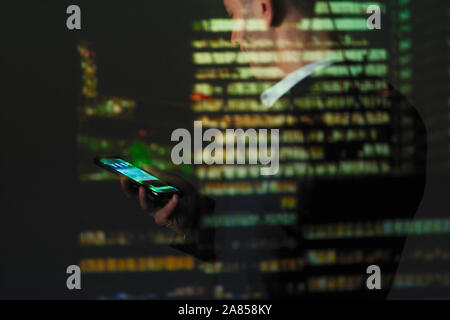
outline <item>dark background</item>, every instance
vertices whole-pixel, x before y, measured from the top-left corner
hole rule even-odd
[[[108,92],[136,98],[142,97],[187,103],[191,85],[190,55],[184,54],[188,49],[192,16],[225,14],[221,6],[202,6],[203,1],[183,1],[114,1],[1,2],[0,9],[1,130],[1,170],[2,174],[0,216],[0,298],[78,298],[78,293],[68,291],[66,287],[66,267],[77,262],[77,234],[81,223],[80,210],[83,194],[76,177],[77,154],[76,137],[78,123],[76,110],[80,97],[80,68],[76,45],[81,40],[94,40],[102,62],[99,68],[100,92]],[[438,171],[429,176],[424,202],[417,217],[448,216],[448,172]],[[424,68],[420,76],[424,90],[415,92],[419,110],[427,110],[428,97],[436,90],[445,91],[445,85],[437,80],[441,71]],[[448,30],[443,26],[440,33],[426,32],[432,22],[425,20],[423,33],[417,36],[417,41],[424,44],[416,49],[419,56],[430,59],[427,41],[444,36]],[[76,3],[82,8],[82,31],[68,31],[66,27],[66,7]],[[449,130],[444,116],[438,124],[428,121],[425,113],[428,129]],[[441,141],[431,148],[430,154],[437,159],[442,159]],[[105,215],[114,207],[114,203],[101,202]],[[112,191],[114,196],[120,193],[118,187]],[[444,114],[448,109],[442,104]],[[428,166],[433,167],[433,157]]]
[[[77,153],[76,147],[77,119],[76,109],[80,99],[80,62],[76,47],[80,40],[94,40],[102,62],[98,73],[101,93],[111,93],[136,98],[140,97],[188,103],[191,72],[190,56],[182,53],[188,51],[189,41],[184,40],[192,28],[191,15],[199,10],[194,1],[125,1],[64,1],[42,2],[3,2],[0,6],[1,34],[1,93],[2,97],[1,118],[2,181],[0,231],[0,298],[69,298],[77,295],[66,288],[66,267],[77,262],[77,235],[80,223],[80,192],[76,175]],[[79,4],[82,12],[82,31],[69,31],[66,27],[66,8],[72,4]],[[102,206],[106,213],[115,206],[105,202]],[[172,90],[175,83],[177,90]],[[171,114],[158,116],[175,116]]]

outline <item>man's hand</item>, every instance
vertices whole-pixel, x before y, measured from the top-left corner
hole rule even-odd
[[[120,182],[122,190],[129,199],[134,198],[138,199],[142,209],[152,217],[157,225],[164,226],[180,234],[184,235],[192,229],[198,218],[198,212],[200,197],[196,189],[189,183],[183,179],[175,175],[164,172],[155,168],[146,167],[145,170],[173,186],[178,188],[183,191],[184,196],[180,199],[178,195],[174,195],[166,204],[163,204],[157,199],[147,192],[143,186],[136,188],[129,179],[123,178]]]

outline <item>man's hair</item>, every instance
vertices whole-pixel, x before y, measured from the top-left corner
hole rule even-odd
[[[314,14],[314,9],[316,0],[287,0],[303,17],[312,17]],[[278,25],[281,24],[287,12],[286,11],[287,9],[283,0],[272,0],[273,6],[274,4],[275,10],[274,25]]]
[[[314,13],[314,10],[315,4],[317,0],[287,0],[302,13],[309,15]],[[275,6],[279,7],[281,3],[281,0],[272,0]],[[243,0],[243,3],[247,4],[251,1],[247,0]]]
[[[311,17],[314,15],[314,11],[315,5],[317,0],[288,0],[298,11],[302,16],[307,17]],[[275,10],[276,14],[274,18],[274,24],[277,25],[281,24],[285,16],[286,12],[286,8],[284,4],[284,1],[280,0],[272,0]],[[243,4],[247,5],[253,0],[242,0]]]

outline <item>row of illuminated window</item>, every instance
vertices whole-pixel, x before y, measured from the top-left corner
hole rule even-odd
[[[233,70],[229,68],[206,68],[198,69],[195,73],[195,78],[198,80],[206,80],[221,79],[225,80],[236,79],[246,80],[255,78],[260,79],[280,79],[284,77],[283,71],[277,67],[270,66],[266,67],[238,67]],[[355,77],[363,75],[370,76],[386,76],[388,72],[388,67],[384,64],[368,64],[364,66],[360,65],[344,66],[340,65],[336,66],[331,66],[321,71],[316,72],[312,77],[314,78],[321,77],[346,77],[353,76]]]
[[[416,249],[412,252],[405,255],[407,259],[419,261],[433,262],[438,261],[449,261],[450,259],[450,250],[449,250],[445,248],[435,248],[433,249]]]
[[[347,14],[358,15],[367,15],[367,8],[372,5],[376,5],[380,8],[382,13],[385,13],[386,9],[386,5],[378,1],[371,2],[351,1],[316,1],[314,10],[316,14],[330,14],[343,15]]]
[[[243,181],[241,182],[205,182],[203,187],[205,195],[222,196],[249,195],[254,195],[277,194],[284,193],[295,194],[297,191],[297,182],[293,181],[265,181],[259,182]]]
[[[325,249],[321,250],[308,250],[306,256],[307,265],[335,265],[362,264],[360,263],[369,264],[384,262],[391,262],[397,259],[396,253],[389,249],[377,249],[367,252],[359,249],[348,251],[339,251],[335,249]],[[403,259],[410,261],[435,262],[438,261],[450,261],[450,251],[445,248],[431,248],[429,249],[416,249],[411,252],[403,254]]]
[[[356,176],[373,175],[380,174],[387,174],[392,170],[390,164],[384,161],[379,161],[360,160],[358,161],[340,161],[338,165],[329,163],[305,164],[294,167],[297,171],[294,177],[332,177],[343,176],[347,177]],[[297,192],[297,181],[272,181],[253,181],[213,182],[209,181],[205,182],[203,189],[205,194],[216,196],[254,195],[278,194],[285,193],[293,194]]]
[[[156,244],[165,245],[183,242],[183,237],[157,231],[138,232],[124,231],[106,232],[102,230],[95,231],[85,231],[80,233],[79,237],[81,246],[94,246],[98,247],[111,246],[126,246],[144,244],[142,245]],[[379,249],[369,252],[365,252],[359,249],[351,251],[338,251],[334,249],[308,250],[306,257],[307,265],[351,264],[364,262],[369,263],[380,261],[389,261],[392,257],[392,251]],[[235,240],[225,244],[215,244],[215,248],[219,250],[225,249],[242,250],[256,250],[288,248],[293,249],[298,248],[300,240],[291,236],[287,236],[282,238],[270,239],[263,238],[255,239],[249,239],[245,241]],[[405,259],[417,261],[425,261],[429,262],[450,260],[450,251],[445,248],[439,248],[419,248],[405,254]],[[231,220],[221,225],[231,225]]]
[[[348,61],[357,62],[363,62],[386,61],[388,57],[387,49],[372,48],[374,49],[363,49],[325,50],[311,50],[297,51],[293,50],[271,51],[248,51],[244,52],[234,51],[199,51],[193,53],[193,63],[197,65],[216,65],[239,64],[271,64],[277,62],[291,63],[302,62],[312,62],[320,60],[331,59],[335,63]],[[381,67],[381,72],[379,64],[372,66],[357,66],[351,71],[360,72],[366,71],[374,74],[382,73],[385,67]],[[330,75],[336,75],[340,72],[344,75],[348,74],[348,69],[345,69],[336,67],[330,71]],[[409,48],[409,42],[402,42],[400,48],[405,49]]]
[[[126,272],[159,271],[163,271],[164,264],[157,267],[157,262],[146,262],[151,260],[166,259],[164,258],[127,258],[123,259],[117,258],[109,258],[105,259],[88,259],[81,262],[82,273]],[[349,291],[366,289],[366,275],[357,274],[353,275],[319,276],[307,278],[307,291],[312,292]],[[431,285],[450,286],[450,274],[446,273],[399,273],[394,279],[394,287],[402,288],[415,287],[426,287]],[[300,271],[303,265],[295,260],[287,260],[284,262],[268,262],[264,265],[260,264],[260,268],[265,270],[260,272],[280,272],[284,267],[286,271]],[[223,272],[238,272],[239,268],[239,264],[235,263],[220,264],[205,264],[199,264],[199,269],[203,272],[213,274]],[[386,275],[381,279],[383,288],[390,282],[392,275]],[[169,271],[175,271],[167,265]],[[151,268],[146,266],[151,264]],[[227,295],[218,295],[222,297]]]
[[[277,152],[270,155],[273,157],[277,156],[278,160],[282,161],[297,160],[323,160],[325,157],[325,153],[324,148],[320,146],[306,147],[280,147]],[[246,148],[245,152],[240,152],[240,149],[235,150],[235,154],[231,157],[232,163],[235,163],[236,159],[245,159],[245,163],[251,163],[249,155],[258,155],[258,148],[255,144],[255,148],[250,147]],[[225,152],[222,157],[216,153],[214,159],[216,164],[225,163],[230,160],[228,156]],[[203,154],[203,158],[208,160],[209,155],[204,152]]]
[[[167,272],[185,270],[183,271],[199,271],[206,274],[235,273],[250,271],[257,271],[265,273],[288,272],[302,271],[305,266],[326,266],[341,265],[364,264],[370,265],[376,263],[393,263],[397,258],[398,253],[395,253],[388,249],[375,249],[368,252],[359,249],[348,251],[338,251],[334,249],[322,250],[318,249],[316,250],[308,250],[305,257],[275,259],[256,261],[224,262],[220,261],[214,262],[198,262],[189,258],[169,256],[163,257],[139,257],[117,258],[95,258],[83,259],[80,264],[83,272],[91,273],[116,272],[152,272],[165,271]],[[446,261],[450,258],[446,250],[445,257],[441,255],[438,257]],[[425,261],[425,256],[417,251],[420,256],[418,260]],[[435,249],[434,252],[443,252],[442,249]],[[413,256],[409,255],[408,260]],[[425,254],[429,256],[430,252]]]
[[[349,90],[357,85],[357,87],[361,93],[366,93],[376,91],[380,92],[388,88],[388,83],[384,80],[369,79],[356,82],[345,80],[341,80],[319,81],[312,85],[311,89],[311,93],[315,94],[340,93],[348,93]],[[271,87],[276,83],[272,82],[233,82],[226,85],[225,92],[229,95],[241,96],[242,95],[259,95]],[[215,95],[222,95],[224,92],[224,87],[220,86],[215,86],[209,83],[195,83],[193,90],[193,94],[198,94],[207,97]]]
[[[373,263],[383,261],[392,261],[394,253],[389,249],[378,249],[368,252],[358,249],[350,251],[339,251],[335,249],[318,249],[306,251],[306,265],[330,265],[339,264],[343,265],[363,263]],[[104,231],[87,231],[80,234],[81,246],[101,246],[141,244],[149,244],[162,243],[162,239],[153,242],[153,232],[140,233],[138,238],[133,232],[110,232],[106,234]],[[238,250],[264,250],[268,249],[273,250],[284,248],[285,249],[295,249],[299,247],[301,240],[288,236],[275,239],[251,239],[244,241],[235,240],[225,246],[221,244],[215,244],[215,250],[229,249]],[[450,261],[450,251],[445,248],[439,248],[420,248],[404,254],[404,259],[411,261],[422,261],[427,262],[446,261]],[[164,235],[164,244],[182,242],[182,238],[173,240],[173,236]],[[147,242],[142,239],[142,236],[146,237]]]
[[[281,132],[280,143],[326,143],[347,142],[362,141],[367,140],[376,141],[378,134],[377,130],[373,128],[369,130],[363,129],[333,129],[328,132],[320,130],[302,131],[304,130],[284,130]]]
[[[358,142],[369,141],[376,142],[379,137],[378,130],[375,128],[368,129],[356,128],[347,128],[343,129],[335,128],[328,131],[322,130],[311,130],[289,129],[279,131],[279,144],[289,144],[293,143],[298,144],[330,144],[346,142]],[[227,138],[227,128],[222,134],[222,138],[218,138],[216,142],[228,145],[229,144],[235,145],[236,136],[240,136],[236,134]],[[248,134],[247,136],[255,141],[255,143],[259,143],[259,137],[256,132],[250,130],[244,131],[244,135]],[[271,135],[268,134],[267,139],[268,143],[272,141]]]
[[[137,257],[117,258],[113,257],[107,258],[92,258],[82,259],[79,264],[83,273],[122,272],[137,272],[160,271],[182,271],[180,270],[190,271],[195,270],[196,266],[195,258],[188,256],[163,256],[161,257]]]
[[[416,287],[416,288],[432,286],[450,286],[450,274],[446,273],[439,272],[437,273],[400,273],[395,277],[394,286],[400,288],[409,288]]]
[[[290,179],[300,177],[336,177],[354,175],[360,175],[379,174],[381,169],[385,173],[390,172],[390,167],[388,163],[384,161],[380,161],[380,168],[376,161],[354,161],[356,162],[343,161],[336,163],[328,162],[318,163],[296,163],[280,164],[277,173],[271,176],[261,176],[260,171],[260,167],[256,166],[199,166],[196,170],[197,177],[201,180],[221,180],[250,179],[276,179],[283,178]],[[218,186],[214,184],[214,190],[205,191],[212,192],[217,195],[225,195],[231,193],[242,194],[239,192],[245,192],[243,186],[231,185],[226,184],[222,189]],[[225,186],[229,186],[232,190],[226,190]],[[246,185],[245,188],[252,188]]]
[[[80,267],[83,273],[110,273],[133,272],[155,272],[194,271],[198,271],[205,274],[230,273],[236,272],[236,273],[247,270],[258,270],[261,272],[285,272],[300,271],[304,266],[304,260],[300,258],[276,259],[265,261],[255,261],[247,263],[243,262],[216,262],[212,263],[204,262],[197,262],[193,257],[185,256],[163,256],[161,257],[131,257],[119,258],[115,257],[99,258],[89,258],[80,260]]]
[[[257,214],[248,213],[220,214],[216,214],[212,216],[208,216],[202,219],[201,226],[205,228],[208,227],[216,228],[217,227],[245,227],[263,225],[273,226],[282,225],[292,225],[296,223],[297,219],[297,214],[293,213],[286,213],[281,212],[275,213],[266,214],[262,217]]]
[[[367,27],[367,16],[359,18],[350,18],[346,17],[342,18],[307,18],[303,19],[297,24],[296,28],[299,30],[308,31],[308,30],[315,31],[333,31],[338,32],[343,31],[352,32],[366,32],[370,30]]]
[[[326,276],[312,277],[307,280],[307,291],[312,293],[317,292],[325,292],[348,291],[355,291],[363,289],[367,290],[367,286],[365,284],[365,277],[359,274],[355,275],[348,275]],[[381,280],[382,282],[381,287],[385,288],[388,283],[389,278],[386,274]]]
[[[189,285],[181,287],[177,287],[162,295],[154,292],[135,294],[128,293],[124,291],[121,291],[111,295],[102,295],[96,298],[99,300],[143,300],[161,298],[184,298],[205,297],[205,296],[209,297],[209,291],[207,294],[205,287],[194,285]],[[227,290],[221,285],[217,285],[213,287],[212,297],[216,299],[259,299],[263,297],[262,291],[254,290],[248,287],[245,292],[237,293]]]
[[[250,285],[245,292],[239,293],[234,293],[230,290],[224,289],[226,288],[222,285],[216,285],[213,290],[213,297],[216,299],[259,299],[263,297],[263,293],[260,291],[256,289],[252,289]]]
[[[256,270],[264,273],[281,272],[290,272],[301,271],[304,267],[305,264],[303,258],[288,258],[284,259],[276,259],[259,261],[247,262],[228,262],[200,263],[198,268],[207,274],[213,274],[235,272],[242,272],[250,270],[256,271]]]
[[[182,236],[175,235],[172,233],[152,230],[146,231],[111,231],[97,230],[95,231],[84,231],[79,233],[79,242],[80,246],[87,247],[121,246],[140,245],[142,244],[147,245],[151,244],[160,245],[164,245],[182,243],[184,242]],[[295,248],[298,244],[296,239],[292,237],[284,237],[286,238],[271,239],[265,238],[253,239],[249,239],[245,241],[234,240],[223,244],[216,243],[215,248],[224,248],[236,250],[243,249],[275,249],[283,247],[288,248]]]
[[[350,17],[328,18],[307,18],[301,19],[299,23],[291,26],[292,29],[302,30],[325,31],[353,31],[358,32],[365,31],[369,31],[367,27],[367,16],[365,15],[362,17]],[[256,19],[236,20],[220,18],[213,18],[211,19],[197,20],[193,22],[193,30],[197,32],[227,33],[229,32],[243,30],[247,32],[263,32],[267,31],[267,26],[263,19]]]
[[[267,30],[267,27],[262,19],[250,19],[242,20],[244,19],[235,20],[227,18],[213,18],[209,19],[197,20],[193,21],[193,31],[212,32],[230,32],[234,30],[245,30],[250,32],[263,31]]]
[[[308,239],[312,240],[327,239],[365,238],[372,237],[387,237],[394,236],[417,235],[446,234],[450,234],[450,219],[419,219],[415,220],[389,220],[373,222],[337,223],[305,227],[304,232],[304,236]]]
[[[375,128],[366,129],[356,128],[349,128],[343,129],[335,128],[330,130],[316,130],[284,129],[278,132],[277,141],[281,145],[294,143],[298,145],[305,144],[330,144],[346,142],[358,142],[371,141],[371,145],[365,144],[363,147],[367,156],[375,153],[370,150],[376,142],[375,148],[378,154],[382,155],[386,155],[390,154],[387,143],[377,143],[379,136],[379,131]],[[218,145],[225,145],[234,148],[236,145],[236,140],[240,143],[252,143],[256,146],[260,143],[272,142],[272,132],[268,132],[268,134],[260,139],[256,129],[251,129],[241,131],[232,129],[218,130],[215,142]],[[315,155],[324,153],[319,151],[311,149],[302,149],[301,152],[306,151]],[[405,130],[403,133],[404,140],[412,133]],[[290,153],[293,149],[286,149],[285,152]],[[262,130],[266,130],[260,128],[260,135]]]
[[[236,80],[241,80],[254,79],[255,77],[259,79],[280,79],[284,77],[284,73],[280,68],[271,66],[265,67],[239,67],[234,69],[228,68],[205,68],[199,69],[195,71],[195,80],[211,80],[216,79],[229,80],[231,79]]]
[[[159,298],[163,297],[164,298],[169,297],[173,298],[180,297],[202,297],[205,293],[205,288],[201,286],[186,286],[184,287],[177,287],[161,296],[155,292],[140,293],[138,294],[134,293],[134,294],[123,291],[117,292],[113,294],[101,295],[96,298],[98,300],[147,300]]]
[[[358,275],[349,275],[343,276],[326,276],[316,277],[308,279],[308,292],[329,292],[342,291],[367,290],[366,281],[366,276]],[[435,273],[400,273],[395,276],[393,286],[397,288],[422,288],[432,286],[450,286],[450,274],[437,272]],[[381,280],[381,288],[386,288],[391,280],[393,275],[384,275]]]
[[[329,292],[346,291],[367,290],[366,281],[366,277],[358,275],[340,275],[338,276],[326,276],[307,278],[307,291],[312,293]],[[422,288],[434,285],[443,286],[450,286],[450,274],[444,273],[398,273],[394,279],[394,287],[399,288]],[[177,287],[162,296],[156,293],[134,294],[127,293],[122,291],[112,295],[103,295],[98,297],[98,299],[119,299],[150,299],[166,297],[182,297],[186,298],[203,296],[206,291],[204,287],[194,286]],[[250,290],[240,293],[234,293],[230,290],[225,289],[224,285],[216,285],[213,290],[213,297],[216,299],[257,299],[264,298],[263,293],[257,290]],[[288,281],[284,286],[284,290],[291,295],[299,295],[305,293],[305,282]],[[388,286],[392,278],[392,274],[387,274],[381,278],[381,287],[384,288]]]
[[[272,157],[276,157],[280,161],[292,161],[296,160],[301,161],[313,161],[326,160],[327,149],[321,146],[304,147],[302,146],[291,146],[287,147],[280,147],[276,152],[271,154]],[[244,163],[238,162],[239,164],[243,164],[247,163],[256,164],[258,152],[258,148],[255,144],[254,148],[250,147],[246,148],[245,152],[241,152],[238,148],[234,154],[229,156],[227,153],[218,154],[217,149],[213,158],[208,151],[203,151],[203,158],[208,165],[215,164],[223,164],[229,162],[236,163],[236,159]],[[391,157],[391,147],[386,143],[378,143],[374,144],[366,143],[359,147],[353,147],[351,150],[357,152],[353,158],[354,159],[364,159],[386,157]],[[210,174],[214,173],[214,170],[209,170]],[[223,146],[219,146],[221,150]],[[346,158],[351,160],[351,157]]]
[[[136,102],[132,100],[128,99],[118,98],[114,97],[114,98],[105,99],[105,100],[94,105],[85,106],[84,110],[84,114],[87,116],[115,117],[124,118],[129,119],[135,117],[133,112],[136,106]]]
[[[364,252],[363,250],[339,251],[335,249],[325,249],[321,250],[320,249],[316,250],[311,250],[307,251],[306,256],[306,260],[308,265],[336,265],[361,264],[359,263],[371,264],[377,262],[393,261],[394,257],[390,250],[376,249],[369,252]]]
[[[227,100],[221,99],[210,99],[194,102],[192,107],[194,112],[244,112],[255,111],[253,112],[287,111],[291,109],[299,109],[303,111],[317,111],[328,110],[351,109],[358,108],[358,104],[353,96],[346,95],[332,96],[314,96],[310,95],[302,98],[294,98],[292,104],[288,98],[283,98],[279,100],[270,108],[261,103],[260,99],[246,98],[231,98]],[[392,100],[383,98],[379,95],[367,95],[360,97],[360,101],[364,108],[389,108]]]
[[[338,251],[335,249],[326,249],[322,250],[309,250],[307,253],[306,260],[308,265],[333,265],[338,264],[342,265],[349,264],[359,264],[363,263],[370,264],[381,262],[391,262],[397,259],[396,253],[389,249],[376,249],[369,252],[365,252],[359,249],[350,251]],[[403,259],[410,261],[435,262],[438,261],[450,261],[450,251],[445,248],[435,248],[423,249],[416,249],[411,252],[405,253],[403,255]]]
[[[280,161],[292,161],[296,160],[301,161],[313,161],[326,160],[327,149],[321,146],[304,147],[302,146],[292,146],[288,147],[280,147],[276,152],[271,154],[272,157],[276,157]],[[207,151],[203,151],[203,158],[208,165],[217,164],[223,164],[229,162],[243,164],[247,163],[256,164],[258,152],[258,148],[255,144],[255,147],[249,147],[242,153],[238,148],[233,155],[229,155],[226,153],[219,154],[216,149],[214,157]],[[391,149],[388,143],[375,143],[377,144],[364,143],[360,148],[352,147],[352,151],[357,152],[353,158],[354,159],[364,159],[386,157],[391,157]],[[412,150],[404,149],[406,155],[413,155],[414,148],[411,147]],[[215,170],[209,170],[208,173],[213,174]],[[347,157],[346,159],[351,159],[351,157]],[[223,146],[219,146],[221,150]]]
[[[287,38],[277,39],[276,42],[268,38],[258,39],[254,39],[251,43],[247,43],[246,46],[249,49],[264,49],[266,50],[274,47],[281,48],[302,48],[325,47],[329,48],[342,47],[347,47],[351,48],[360,47],[367,47],[368,43],[367,39],[348,34],[344,34],[341,41],[328,40],[320,41],[316,38],[310,42],[292,40]],[[215,49],[213,50],[222,49],[237,49],[238,45],[232,43],[231,40],[220,37],[213,39],[201,39],[193,40],[191,43],[192,48],[197,49]]]
[[[95,231],[84,231],[79,234],[79,242],[81,246],[123,246],[154,243],[155,244],[164,245],[178,243],[182,243],[184,238],[180,235],[167,233],[169,232],[156,231],[155,230],[142,232],[138,231],[115,231],[107,232],[103,230],[97,230]]]
[[[218,116],[204,115],[196,119],[202,122],[203,127],[223,129],[230,128],[281,128],[287,126],[300,126],[300,124],[332,127],[335,126],[376,126],[387,125],[392,121],[389,113],[385,111],[373,111],[359,112],[325,112],[318,114],[304,115],[298,116],[290,114],[235,114]]]
[[[367,27],[361,29],[361,19],[352,18],[352,16],[361,16],[365,17],[367,14],[367,8],[372,5],[376,5],[380,8],[382,13],[386,13],[386,4],[379,2],[338,1],[316,1],[314,8],[315,15],[336,15],[343,16],[347,15],[350,17],[340,18],[334,18],[335,22],[339,30],[354,30],[355,28],[366,31]],[[249,19],[245,21],[241,20],[237,20],[220,18],[210,18],[212,19],[197,20],[193,22],[193,31],[220,32],[228,32],[233,30],[260,31],[264,31],[267,29],[263,20],[253,19]],[[317,18],[317,23],[312,23],[320,30],[326,28],[329,30],[334,30],[334,24],[331,19]],[[310,25],[308,21],[306,25]]]
[[[429,235],[450,234],[450,220],[421,220],[417,221],[399,220],[390,220],[373,222],[337,223],[324,226],[304,226],[302,233],[308,240],[314,240],[348,238],[360,238],[383,237],[413,235]],[[120,246],[156,244],[161,245],[183,243],[183,238],[169,232],[155,231],[109,231],[98,230],[80,232],[79,239],[81,246]],[[262,217],[249,213],[219,215],[206,218],[202,221],[203,227],[246,227],[258,225],[286,225],[295,224],[297,220],[296,214],[292,213],[266,214]],[[226,248],[235,250],[244,249],[275,249],[283,247],[288,248],[297,248],[299,239],[287,236],[285,238],[273,239],[249,239],[244,242],[236,240],[226,244]],[[411,259],[431,260],[435,258],[449,259],[449,252],[438,249],[427,250],[423,249],[418,249],[409,255]],[[312,264],[321,259],[316,253],[315,258],[310,260]],[[326,257],[330,258],[331,253],[327,253]],[[337,255],[332,252],[333,258]],[[223,245],[217,244],[221,249]]]
[[[220,32],[230,32],[233,30],[244,30],[249,32],[256,31],[263,31],[267,30],[263,19],[257,19],[237,20],[221,18],[210,18],[212,19],[197,20],[193,22],[193,31]],[[384,14],[386,10],[386,6],[379,2],[336,1],[316,1],[314,11],[316,15],[331,15],[367,16],[367,8],[371,5],[378,5]],[[361,20],[365,21],[367,19],[346,17],[344,18],[334,18],[338,30],[367,30],[367,26],[362,27]],[[312,23],[314,30],[334,30],[334,24],[330,18],[316,18]],[[307,21],[304,25],[309,26],[311,22]],[[301,19],[305,21],[310,19]],[[302,22],[299,27],[303,26]],[[399,15],[402,17],[405,15]]]

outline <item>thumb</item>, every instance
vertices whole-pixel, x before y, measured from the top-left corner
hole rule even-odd
[[[189,184],[184,181],[181,178],[174,174],[159,169],[153,166],[148,165],[144,167],[146,171],[147,171],[151,174],[169,184],[180,189],[185,190],[185,191],[190,190],[190,188]]]

